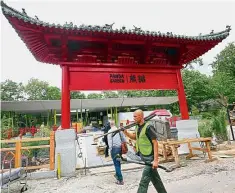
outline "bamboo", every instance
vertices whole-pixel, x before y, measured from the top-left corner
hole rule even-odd
[[[3,143],[11,143],[22,142],[22,143],[26,142],[41,141],[46,141],[50,140],[50,137],[43,137],[41,138],[36,138],[22,139],[7,140],[1,140],[0,142]]]
[[[57,123],[56,110],[54,110],[54,125],[58,124]]]
[[[76,115],[77,123],[79,119],[78,118],[78,108],[76,111]]]

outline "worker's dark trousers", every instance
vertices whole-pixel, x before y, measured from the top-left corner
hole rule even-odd
[[[138,192],[136,193],[147,193],[149,184],[150,182],[151,181],[158,193],[167,193],[167,192],[159,175],[157,169],[152,169],[152,167],[150,166],[145,166],[144,170],[143,171],[141,180],[139,184]]]

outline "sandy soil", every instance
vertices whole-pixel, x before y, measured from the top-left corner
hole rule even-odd
[[[193,160],[185,161],[186,166],[174,170],[173,172],[169,173],[159,170],[162,179],[168,192],[169,193],[235,193],[235,158],[222,158],[218,160],[210,163],[205,163],[204,159],[198,160]],[[61,178],[60,180],[54,179],[32,180],[28,181],[29,189],[26,193],[73,193],[77,192],[88,193],[122,193],[137,192],[138,185],[142,172],[142,168],[125,171],[123,173],[125,184],[121,186],[114,184],[115,180],[113,176],[113,167],[104,167],[102,168],[90,169],[86,176],[82,171],[78,172],[76,177],[68,178]],[[14,184],[11,192],[19,192],[21,186]],[[149,191],[147,192],[156,192],[150,182]],[[172,163],[168,163],[164,165],[172,165]]]

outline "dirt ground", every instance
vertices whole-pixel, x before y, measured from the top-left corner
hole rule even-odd
[[[196,160],[189,160],[181,159],[185,166],[174,170],[173,172],[167,173],[159,169],[160,175],[164,183],[168,193],[235,193],[235,151],[222,149],[219,152],[215,152],[214,155],[218,160],[209,163],[205,163],[205,159],[203,158]],[[83,171],[78,171],[76,177],[56,179],[52,179],[32,180],[28,181],[29,189],[26,193],[73,193],[77,192],[88,193],[137,193],[138,185],[142,172],[142,167],[132,164],[122,164],[124,180],[125,184],[122,186],[115,184],[114,171],[113,166],[99,168],[95,168],[88,170],[86,176]],[[21,186],[14,184],[11,192],[19,192]],[[149,191],[147,192],[156,192],[150,182]],[[230,155],[230,158],[221,158],[221,155]],[[166,163],[165,166],[169,166],[174,163]]]

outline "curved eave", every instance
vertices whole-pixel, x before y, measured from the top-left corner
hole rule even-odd
[[[141,37],[162,38],[183,39],[183,40],[204,41],[222,40],[228,36],[231,29],[228,25],[226,29],[220,32],[216,33],[206,34],[208,35],[190,36],[173,34],[170,32],[164,33],[160,32],[139,30],[129,29],[129,30],[122,28],[124,29],[116,29],[108,28],[105,26],[100,26],[82,25],[78,26],[71,23],[62,25],[58,24],[49,24],[51,23],[41,21],[28,16],[23,16],[23,14],[19,14],[19,12],[14,12],[11,10],[7,9],[3,7],[2,10],[3,10],[3,14],[8,18],[10,18],[6,16],[14,17],[18,19],[23,21],[24,23],[28,23],[36,26],[45,28],[45,30],[51,30],[49,31],[56,30],[56,33],[57,32],[69,34],[70,33],[74,34],[75,33],[79,33],[82,35],[89,35],[95,32],[98,33],[105,33],[105,35],[109,34],[114,35],[128,35],[132,36],[133,35]]]

